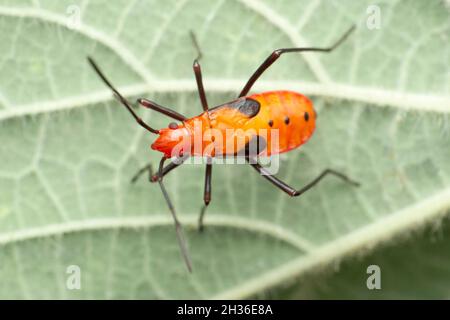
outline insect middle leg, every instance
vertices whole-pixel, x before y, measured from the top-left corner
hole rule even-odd
[[[310,182],[300,189],[295,189],[273,175],[271,175],[269,171],[263,167],[258,163],[251,163],[249,158],[247,162],[258,172],[266,179],[280,189],[285,192],[290,196],[294,197],[299,196],[313,187],[325,177],[331,174],[354,186],[359,186],[360,184],[358,182],[354,181],[344,174],[332,169],[326,169],[314,179]]]
[[[203,231],[204,227],[203,220],[206,209],[209,204],[211,200],[211,189],[212,169],[212,163],[209,162],[210,160],[208,159],[208,163],[206,165],[205,177],[204,194],[204,204],[202,207],[199,218],[198,223],[198,225],[199,231]]]

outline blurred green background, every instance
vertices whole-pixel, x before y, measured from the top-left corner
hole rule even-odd
[[[121,1],[36,1],[0,0],[0,71],[0,298],[110,299],[115,298],[161,299],[184,298],[450,298],[450,224],[445,217],[450,207],[450,4],[443,0],[351,1],[267,1],[263,0]],[[196,55],[188,30],[196,32],[203,54],[202,67],[209,105],[216,105],[234,99],[253,71],[268,54],[279,47],[328,46],[355,22],[358,30],[332,54],[283,55],[257,83],[252,92],[285,88],[306,94],[313,100],[319,115],[315,136],[303,147],[283,156],[278,176],[293,186],[301,187],[325,168],[342,170],[362,183],[361,188],[352,188],[331,177],[303,196],[292,200],[258,176],[250,167],[239,165],[216,165],[213,170],[213,198],[206,217],[206,231],[200,235],[195,228],[202,201],[203,165],[185,165],[167,176],[166,185],[185,227],[195,272],[188,274],[179,253],[171,218],[158,186],[141,179],[135,186],[128,182],[135,172],[149,162],[156,164],[160,155],[148,148],[155,137],[140,128],[116,101],[87,63],[86,56],[92,55],[118,89],[132,100],[143,96],[191,117],[201,112],[191,63]],[[381,273],[381,290],[369,290],[366,285],[368,265],[379,265]],[[144,120],[156,127],[166,127],[169,120],[147,110],[137,110]],[[80,288],[73,288],[74,276],[78,276]]]

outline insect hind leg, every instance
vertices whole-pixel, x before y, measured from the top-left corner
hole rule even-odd
[[[190,31],[190,35],[194,46],[195,47],[197,52],[197,56],[194,60],[193,65],[193,69],[196,80],[199,97],[202,105],[202,107],[205,112],[208,111],[208,105],[206,95],[204,88],[202,77],[202,73],[201,68],[199,61],[202,57],[202,53],[198,44],[198,42],[195,35],[192,31]]]
[[[251,166],[266,179],[274,185],[292,197],[300,196],[301,195],[316,185],[325,177],[329,175],[333,175],[339,178],[345,182],[357,187],[361,184],[351,179],[346,175],[335,170],[331,169],[326,169],[314,179],[303,187],[298,190],[290,186],[278,178],[273,175],[258,163],[252,163],[248,161]]]
[[[325,52],[323,53],[331,52],[347,39],[350,34],[355,30],[356,26],[352,25],[335,43],[330,46],[326,47],[311,47],[289,48],[284,48],[278,49],[272,52],[261,64],[251,76],[248,80],[244,87],[241,91],[238,97],[246,96],[254,84],[259,78],[281,55],[285,53],[300,52]]]
[[[194,47],[197,52],[197,56],[195,60],[197,60],[197,61],[201,59],[203,55],[196,37],[195,33],[191,30],[189,32],[191,39],[192,42]]]

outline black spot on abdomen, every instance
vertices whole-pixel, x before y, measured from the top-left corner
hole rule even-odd
[[[308,121],[309,119],[309,113],[307,112],[305,112],[304,117],[305,121]]]

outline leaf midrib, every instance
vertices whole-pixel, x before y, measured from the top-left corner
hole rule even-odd
[[[386,241],[406,231],[411,231],[424,226],[425,222],[444,216],[450,208],[450,188],[447,188],[416,203],[380,218],[375,221],[320,246],[313,244],[284,228],[265,221],[226,215],[216,215],[209,217],[208,226],[230,227],[264,234],[283,241],[299,250],[300,257],[290,261],[214,296],[213,299],[241,299],[250,297],[263,290],[278,286],[288,279],[294,278],[319,267],[324,267],[331,262],[365,249],[370,250],[382,241]],[[168,215],[153,215],[153,216],[113,218],[101,219],[88,219],[26,229],[0,234],[0,246],[38,238],[43,238],[77,232],[111,229],[128,228],[144,228],[160,226],[171,226],[173,222]],[[197,215],[183,215],[182,221],[186,228],[195,228],[197,223]]]
[[[39,238],[45,238],[69,233],[104,230],[106,229],[149,228],[163,226],[173,226],[173,221],[168,214],[155,214],[157,215],[145,216],[100,218],[77,220],[28,228],[7,232],[0,233],[0,246],[8,245],[23,241]],[[216,214],[208,219],[206,226],[227,227],[265,234],[282,241],[296,248],[301,252],[310,252],[315,249],[315,245],[284,227],[263,220],[225,215]],[[186,228],[197,229],[198,215],[186,214],[179,219]]]
[[[303,55],[305,60],[321,82],[283,81],[260,81],[255,85],[254,90],[263,90],[286,89],[301,92],[306,95],[331,97],[335,98],[365,102],[378,106],[387,106],[409,110],[418,110],[445,113],[450,113],[450,95],[422,94],[395,91],[378,88],[335,83],[330,80],[323,70],[319,60],[311,56]],[[157,80],[138,59],[115,39],[111,38],[83,23],[79,29],[71,30],[85,35],[101,43],[112,50],[126,64],[143,79],[144,83],[136,84],[120,88],[124,95],[143,95],[149,92],[181,92],[196,91],[194,79],[164,80]],[[0,112],[0,120],[22,116],[62,110],[110,101],[112,96],[107,89],[95,92],[75,96],[64,99],[49,101],[43,101],[32,104],[12,107],[8,104]],[[35,18],[67,28],[68,26],[65,17],[42,9],[5,7],[0,6],[0,15],[19,17]],[[296,46],[307,44],[295,31],[290,25],[267,7],[255,1],[241,3],[263,16],[287,35]],[[205,78],[205,85],[208,91],[215,92],[238,92],[247,79],[211,79]]]
[[[368,103],[374,106],[395,108],[401,110],[431,112],[446,114],[450,113],[450,95],[441,95],[406,93],[368,87],[359,87],[355,89],[354,85],[338,84],[333,83],[328,85],[318,83],[297,81],[260,81],[255,86],[255,91],[284,90],[300,91],[303,95],[314,97],[326,97]],[[23,116],[54,112],[106,103],[114,100],[109,90],[105,89],[88,94],[78,95],[63,99],[50,101],[44,101],[23,105],[17,105],[13,108],[6,108],[0,111],[0,121]],[[170,81],[166,80],[148,84],[138,84],[119,87],[118,90],[125,96],[145,96],[149,93],[182,92],[196,92],[197,88],[194,79],[181,79]],[[238,92],[246,79],[236,80],[205,79],[205,86],[209,92],[219,93]]]

